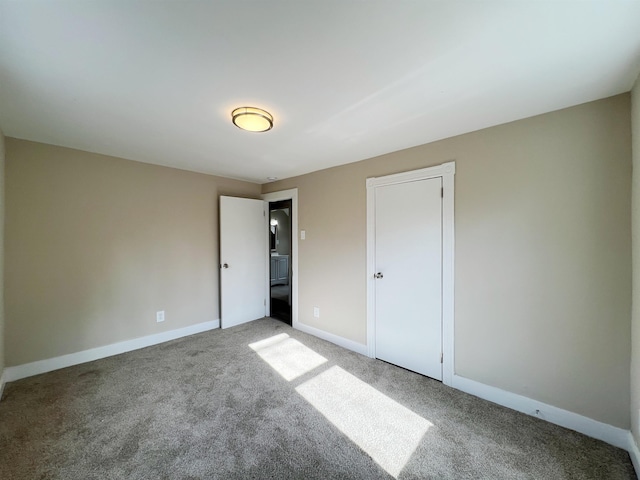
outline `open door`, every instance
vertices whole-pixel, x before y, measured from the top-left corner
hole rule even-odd
[[[221,305],[221,328],[227,328],[264,317],[266,310],[265,285],[268,246],[266,209],[264,200],[220,196],[220,283]]]

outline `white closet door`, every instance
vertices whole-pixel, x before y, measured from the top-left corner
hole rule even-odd
[[[377,277],[375,287],[375,349],[377,358],[442,381],[442,218],[441,177],[418,181],[375,187],[375,258]]]
[[[220,196],[220,270],[221,292],[221,327],[226,328],[264,317],[266,309],[266,267],[268,247],[267,238],[267,225],[265,213],[265,202],[261,200]]]

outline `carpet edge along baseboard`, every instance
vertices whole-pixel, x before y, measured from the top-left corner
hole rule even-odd
[[[214,329],[220,327],[220,320],[216,319],[180,328],[133,339],[123,341],[78,352],[16,366],[6,367],[2,376],[2,388],[5,383],[56,370],[100,359],[159,344],[180,338]]]

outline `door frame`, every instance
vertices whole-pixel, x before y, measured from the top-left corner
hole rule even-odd
[[[443,383],[451,386],[455,372],[454,363],[454,188],[455,160],[436,166],[379,177],[371,177],[366,180],[367,201],[367,353],[369,357],[375,358],[375,296],[376,292],[375,271],[375,188],[378,187],[440,177],[442,181],[443,194],[442,203],[442,349],[443,359],[442,364]]]
[[[298,329],[298,228],[298,188],[263,194],[260,197],[267,203],[265,211],[269,212],[268,203],[283,200],[291,200],[292,204],[291,209],[291,280],[291,313],[292,327]],[[267,255],[266,262],[267,266],[266,273],[266,287],[265,298],[270,300],[270,278],[269,273],[270,265],[270,261],[268,237],[268,226],[265,231],[267,236]],[[270,317],[270,302],[266,300],[266,315]]]

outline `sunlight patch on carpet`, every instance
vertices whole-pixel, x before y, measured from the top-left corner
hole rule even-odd
[[[327,359],[318,354],[298,341],[288,336],[290,335],[283,333],[248,345],[256,352],[256,353],[285,379],[290,381],[310,371],[327,362]]]
[[[383,469],[396,478],[409,460],[426,432],[433,424],[337,366],[333,366],[322,373],[298,386],[295,390],[300,394],[342,432],[375,460]]]

